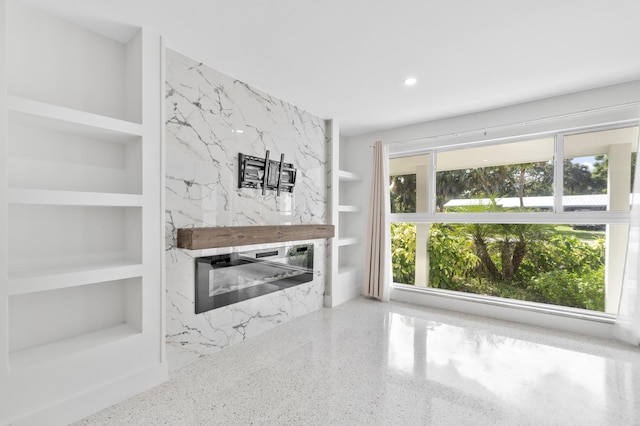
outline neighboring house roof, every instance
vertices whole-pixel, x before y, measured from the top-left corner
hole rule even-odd
[[[575,195],[563,196],[563,206],[567,208],[578,209],[576,208],[593,209],[599,209],[606,208],[608,204],[608,194],[594,194],[590,195]],[[549,209],[553,208],[553,196],[539,196],[535,197],[523,197],[523,203],[525,208],[536,208]],[[445,208],[470,206],[485,205],[491,205],[492,200],[488,198],[481,198],[479,199],[453,199],[444,204]],[[494,199],[497,205],[504,208],[520,208],[520,197],[505,197]]]

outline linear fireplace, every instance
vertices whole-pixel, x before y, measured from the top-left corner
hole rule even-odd
[[[302,284],[313,280],[313,266],[314,244],[292,244],[273,248],[240,252],[196,258],[195,301],[195,314],[200,313],[287,288]]]

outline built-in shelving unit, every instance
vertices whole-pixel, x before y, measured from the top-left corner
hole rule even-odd
[[[361,294],[360,276],[361,274],[358,259],[354,258],[352,249],[362,243],[360,239],[348,233],[349,227],[343,224],[349,221],[349,217],[361,216],[362,209],[358,206],[350,205],[349,200],[345,195],[346,190],[351,186],[358,185],[361,180],[360,176],[354,173],[340,169],[340,144],[339,129],[336,121],[332,121],[328,129],[331,133],[332,142],[331,147],[332,184],[331,197],[332,221],[336,229],[336,236],[331,247],[331,283],[325,294],[325,306],[333,307]]]
[[[0,200],[0,226],[6,236],[0,244],[0,372],[0,424],[45,421],[49,424],[67,423],[167,379],[163,350],[162,276],[161,49],[161,39],[140,28],[127,41],[115,40],[17,1],[0,0],[0,156]],[[137,385],[131,386],[131,378],[141,375]]]

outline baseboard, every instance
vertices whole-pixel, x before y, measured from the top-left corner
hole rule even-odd
[[[361,296],[361,290],[360,286],[355,283],[351,283],[347,284],[343,284],[340,289],[340,290],[331,295],[324,295],[324,306],[331,308],[336,307],[348,301],[356,298]]]
[[[16,419],[10,420],[8,424],[17,426],[66,425],[80,420],[142,392],[159,385],[168,380],[168,367],[166,362],[150,368],[139,371],[83,393],[57,404],[50,406]]]

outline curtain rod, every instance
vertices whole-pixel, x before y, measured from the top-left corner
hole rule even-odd
[[[557,120],[582,116],[596,113],[600,113],[610,111],[637,106],[640,106],[640,101],[636,101],[614,106],[581,111],[554,116],[530,120],[501,125],[480,128],[458,132],[447,133],[436,135],[420,137],[398,141],[384,142],[385,145],[390,145],[408,142],[412,142],[424,140],[436,140],[441,138],[456,137],[477,134],[481,134],[485,135],[490,131],[502,130],[529,125],[537,124]],[[640,114],[637,118],[640,119]]]

